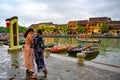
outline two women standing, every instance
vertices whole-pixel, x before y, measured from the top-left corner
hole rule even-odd
[[[40,30],[37,31],[37,35],[32,38],[33,31],[34,30],[30,28],[30,29],[27,30],[24,36],[26,40],[24,50],[24,58],[26,70],[26,72],[31,73],[32,71],[33,75],[30,77],[35,78],[39,77],[38,76],[38,74],[40,71],[41,69],[44,73],[45,77],[47,77],[47,71],[45,62],[44,51],[44,41],[42,37],[42,31]]]

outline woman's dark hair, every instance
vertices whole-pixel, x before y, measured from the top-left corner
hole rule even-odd
[[[25,38],[26,38],[29,32],[33,32],[34,30],[31,28],[30,28],[25,32],[24,37]]]
[[[40,29],[36,31],[38,32],[37,33],[42,35],[42,30]]]

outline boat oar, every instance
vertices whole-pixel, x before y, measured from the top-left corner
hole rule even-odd
[[[90,45],[86,47],[82,50],[84,51],[92,46],[93,45]]]

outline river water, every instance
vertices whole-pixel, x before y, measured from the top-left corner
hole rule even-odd
[[[92,62],[100,63],[113,66],[120,67],[120,38],[101,38],[101,42],[102,41],[100,45],[99,53],[97,55],[91,56],[85,59],[87,60],[94,61]],[[66,45],[71,44],[69,45],[75,46],[83,43],[79,41],[75,38],[64,38],[58,37],[60,38],[56,37],[58,38],[47,38],[45,37],[44,39],[46,44],[50,43],[54,43],[57,45],[55,46],[60,45]],[[69,57],[67,53],[68,52],[63,52],[65,53],[61,55],[66,56],[68,56]]]
[[[4,45],[2,46],[0,46],[0,80],[23,80],[25,72],[24,69],[24,64],[23,51],[15,51],[11,53],[8,52],[8,48],[10,47]],[[86,58],[86,60],[88,60],[99,63],[108,65],[115,66],[120,68],[120,38],[101,38],[102,41],[100,45],[99,54],[96,55],[91,57]],[[83,43],[79,42],[76,38],[60,38],[62,37],[52,38],[44,37],[45,42],[46,44],[51,43],[55,43],[56,45],[54,46],[62,45],[66,45],[71,44],[69,45],[75,46]],[[71,57],[72,56],[68,56],[67,52],[65,52],[61,54],[58,53],[58,55],[67,56],[67,57]]]

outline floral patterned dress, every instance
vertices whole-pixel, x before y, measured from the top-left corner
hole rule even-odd
[[[34,51],[35,61],[37,65],[37,68],[38,72],[42,69],[46,69],[45,60],[44,53],[43,49],[44,51],[44,42],[42,37],[37,35],[33,40],[34,44],[33,42],[34,46]]]
[[[30,47],[30,46],[32,42],[32,36],[29,34],[28,34],[25,40],[24,53],[24,61],[26,70],[33,71],[34,71],[34,65],[33,61],[34,57],[34,53],[33,48]]]

